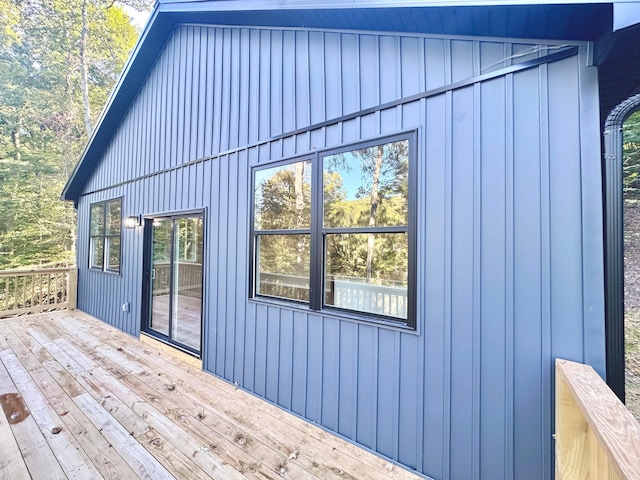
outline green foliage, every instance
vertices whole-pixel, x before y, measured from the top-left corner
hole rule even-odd
[[[71,2],[60,0],[0,0],[0,269],[53,265],[72,265],[75,260],[75,213],[72,205],[59,200],[60,193],[87,140],[83,119],[79,49],[82,24],[81,12],[82,0]],[[88,37],[86,58],[88,75],[89,106],[94,123],[137,37],[137,33],[128,16],[117,6],[97,0],[85,0]]]
[[[256,207],[258,214],[256,220],[260,229],[267,230],[301,228],[310,228],[310,207],[311,197],[310,174],[310,166],[305,166],[304,161],[294,164],[258,172],[256,181],[257,185]],[[299,184],[302,192],[296,192],[296,167],[301,178]]]
[[[623,157],[623,190],[625,199],[640,199],[640,111],[635,111],[627,120],[624,124]]]

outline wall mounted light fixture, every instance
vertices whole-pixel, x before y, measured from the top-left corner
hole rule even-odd
[[[124,224],[125,228],[132,229],[141,226],[142,223],[140,214],[136,216],[129,216],[124,220]]]

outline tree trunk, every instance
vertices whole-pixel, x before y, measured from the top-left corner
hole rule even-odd
[[[88,71],[86,53],[87,48],[88,30],[87,7],[88,0],[83,0],[82,7],[82,24],[80,42],[80,62],[81,84],[84,118],[85,127],[87,135],[87,139],[91,137],[92,129],[90,114],[89,96],[88,77]]]
[[[303,184],[304,176],[304,163],[302,162],[295,163],[294,184],[296,215],[296,228],[306,228],[303,224],[304,218],[304,193],[303,189],[304,183]],[[303,262],[305,243],[305,236],[299,235],[297,245],[297,265],[301,266]]]
[[[15,150],[15,157],[17,161],[21,161],[21,155],[20,148],[21,150],[20,136],[20,132],[22,123],[21,120],[18,120],[16,127],[11,133],[12,141],[13,146]]]
[[[373,174],[371,193],[371,205],[369,219],[369,226],[372,227],[376,225],[376,215],[378,207],[378,192],[381,169],[383,157],[383,146],[379,146],[376,155]],[[370,233],[368,237],[367,252],[366,281],[370,282],[372,278],[373,256],[374,255],[375,239],[374,234]]]

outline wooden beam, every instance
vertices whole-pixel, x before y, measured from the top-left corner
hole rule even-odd
[[[599,480],[628,480],[640,478],[640,425],[594,370],[591,366],[563,360],[556,359],[556,480],[578,479]]]

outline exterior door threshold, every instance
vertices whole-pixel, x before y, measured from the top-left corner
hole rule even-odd
[[[144,332],[140,332],[140,341],[144,343],[159,349],[163,352],[192,366],[202,370],[202,360],[177,348],[172,345],[159,340]]]

